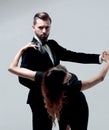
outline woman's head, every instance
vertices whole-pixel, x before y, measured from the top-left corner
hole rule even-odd
[[[52,68],[47,71],[44,76],[42,84],[42,93],[44,97],[45,107],[46,107],[49,114],[52,118],[54,122],[55,116],[58,118],[59,118],[59,113],[62,107],[62,102],[64,91],[64,86],[63,88],[64,84],[63,86],[64,79],[66,75],[67,71],[66,68],[60,65],[57,66]]]
[[[63,70],[59,69],[54,69],[54,68],[50,70],[47,75],[46,74],[44,81],[45,79],[45,83],[48,94],[49,100],[51,100],[51,102],[57,102],[58,100],[58,99],[63,91],[63,84],[64,78],[66,74],[67,73]]]

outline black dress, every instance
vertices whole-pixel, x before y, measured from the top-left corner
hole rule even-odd
[[[71,128],[71,130],[87,130],[88,120],[88,105],[86,99],[84,95],[81,91],[81,81],[79,80],[78,79],[76,75],[72,74],[72,77],[69,83],[70,84],[66,86],[66,92],[65,94],[66,98],[63,104],[63,109],[62,109],[60,118],[59,123],[60,130],[66,130],[67,123],[68,124],[69,124]]]

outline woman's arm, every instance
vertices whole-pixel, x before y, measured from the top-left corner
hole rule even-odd
[[[20,59],[23,53],[27,48],[32,47],[36,49],[36,45],[35,45],[31,43],[28,44],[19,50],[12,61],[8,69],[9,72],[10,70],[10,72],[19,76],[25,78],[29,79],[33,81],[36,79],[34,79],[35,77],[36,71],[32,71],[28,69],[24,68],[20,68],[18,65]]]
[[[98,74],[98,75],[88,80],[84,81],[82,81],[82,86],[81,90],[85,90],[90,88],[104,80],[105,77],[108,71],[109,67],[109,55],[106,53],[104,53],[104,57],[103,58],[106,63],[105,64],[101,70]]]

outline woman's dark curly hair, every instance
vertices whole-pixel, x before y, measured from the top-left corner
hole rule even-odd
[[[64,93],[64,89],[63,84],[64,78],[66,74],[67,71],[65,67],[60,65],[57,66],[50,69],[46,72],[45,72],[42,83],[42,94],[44,98],[45,107],[47,108],[47,111],[50,116],[51,117],[53,122],[54,122],[56,117],[58,120],[60,116],[60,112],[62,108]]]

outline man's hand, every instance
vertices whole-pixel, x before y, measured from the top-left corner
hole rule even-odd
[[[104,58],[104,55],[109,55],[109,50],[102,52],[101,57],[101,61],[102,61],[106,62]]]
[[[102,61],[107,62],[107,61],[109,58],[109,50],[103,52],[101,57],[102,59]]]

